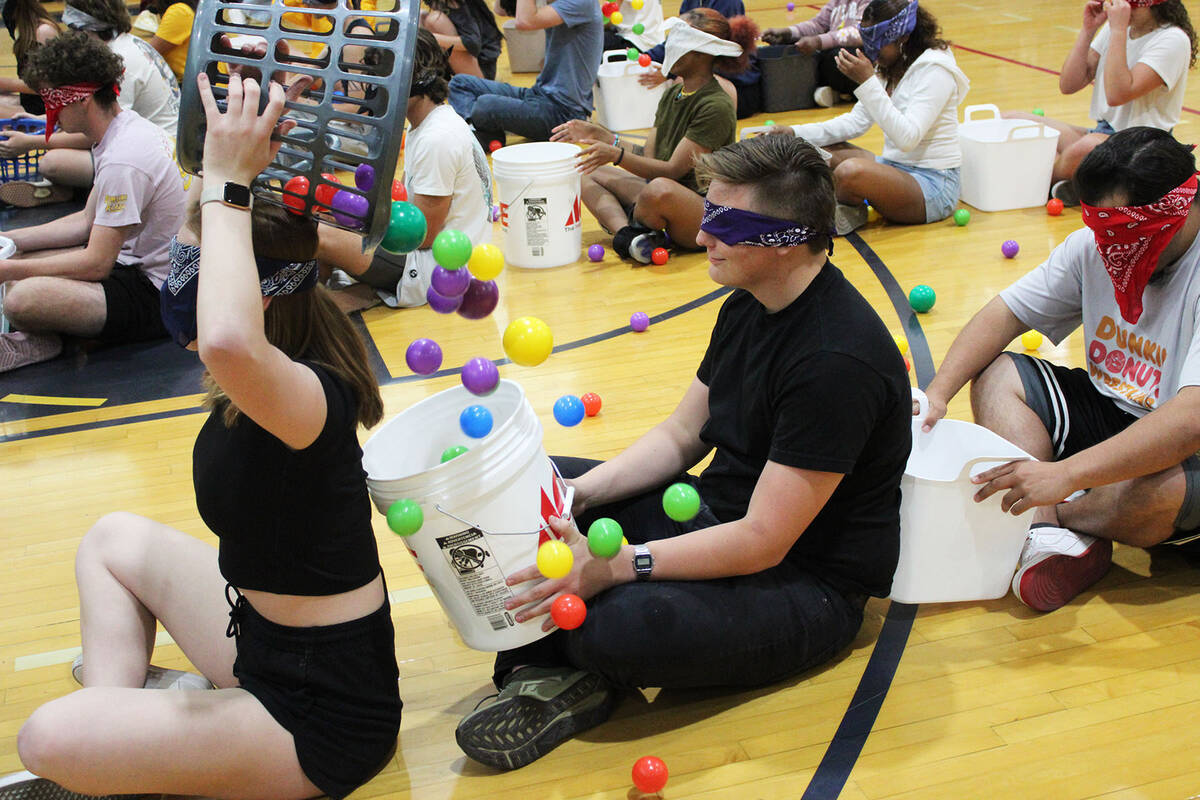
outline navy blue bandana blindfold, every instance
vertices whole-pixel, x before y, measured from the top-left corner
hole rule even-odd
[[[833,231],[817,231],[789,220],[769,216],[746,210],[713,204],[706,197],[704,201],[702,221],[699,228],[728,246],[794,247],[823,236],[829,236],[829,254],[833,253]]]

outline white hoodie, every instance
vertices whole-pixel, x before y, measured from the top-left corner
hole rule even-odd
[[[882,80],[877,74],[863,83],[854,91],[858,101],[851,111],[827,121],[792,126],[796,135],[818,146],[844,142],[862,136],[877,122],[884,133],[883,158],[910,166],[938,169],[960,168],[962,159],[958,139],[958,107],[968,91],[969,81],[956,64],[953,54],[948,50],[930,48],[921,54],[907,70],[889,98]]]

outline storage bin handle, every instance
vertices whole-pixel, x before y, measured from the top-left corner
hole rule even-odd
[[[971,476],[971,470],[975,467],[982,463],[992,463],[1001,464],[1016,461],[1020,461],[1033,460],[1032,457],[1026,456],[1018,457],[1014,458],[1010,456],[980,456],[969,460],[965,462],[956,480],[962,482],[969,481]]]
[[[1037,122],[1032,120],[1021,120],[1009,130],[1008,135],[1005,141],[1010,142],[1018,138],[1026,139],[1045,138],[1047,127],[1044,123]],[[1037,129],[1037,136],[1028,136],[1016,137],[1017,131],[1027,131],[1032,129]]]
[[[974,111],[991,111],[993,120],[1000,118],[1000,110],[995,104],[978,104],[967,106],[964,112],[964,123],[973,120]]]

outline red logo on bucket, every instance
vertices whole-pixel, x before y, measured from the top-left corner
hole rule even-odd
[[[564,491],[560,487],[561,479],[554,473],[552,480],[553,503],[543,488],[540,490],[541,498],[541,515],[544,524],[539,532],[538,547],[552,539],[559,539],[549,526],[549,519],[554,516],[562,517],[565,512],[563,500]]]
[[[581,199],[578,194],[574,201],[572,209],[565,224],[565,228],[570,229],[581,224]]]
[[[506,230],[508,227],[508,214],[509,204],[503,203],[500,204],[500,220],[502,228]]]

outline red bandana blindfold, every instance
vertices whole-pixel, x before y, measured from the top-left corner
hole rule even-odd
[[[65,107],[74,103],[82,101],[102,88],[101,84],[95,83],[81,83],[40,90],[39,94],[43,100],[46,110],[46,140],[49,141],[51,135],[55,128],[60,111]],[[119,95],[119,86],[114,83],[113,88],[115,93]]]
[[[1094,233],[1097,249],[1112,282],[1122,317],[1132,325],[1141,317],[1143,292],[1158,263],[1159,257],[1186,219],[1197,192],[1197,175],[1192,176],[1153,204],[1131,207],[1103,208],[1082,204],[1083,221]]]

